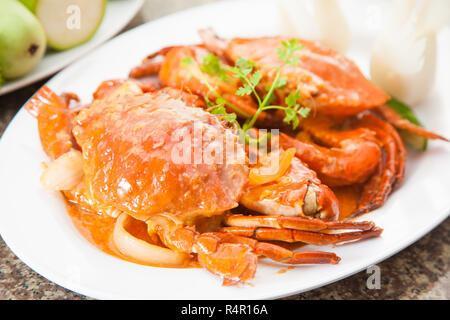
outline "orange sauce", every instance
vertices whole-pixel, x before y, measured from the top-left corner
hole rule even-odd
[[[107,253],[116,256],[121,254],[114,246],[112,240],[112,234],[114,227],[115,221],[116,220],[110,217],[88,212],[81,209],[77,205],[70,202],[66,202],[67,211],[74,225],[84,238],[99,249]]]
[[[343,220],[350,216],[351,213],[355,212],[361,195],[362,190],[362,186],[358,185],[351,185],[353,186],[341,187],[333,187],[331,188],[334,193],[338,199],[339,203],[340,211],[339,220]]]
[[[83,237],[98,249],[115,257],[131,262],[139,264],[143,264],[124,255],[115,247],[113,240],[113,232],[116,220],[108,216],[100,215],[82,210],[79,206],[73,203],[66,201],[66,207],[73,224]],[[145,222],[134,219],[130,219],[131,223],[127,223],[126,230],[135,237],[153,244],[153,242],[147,232],[147,226]],[[182,268],[194,267],[200,267],[196,259],[193,259]]]
[[[102,251],[118,258],[138,264],[143,264],[124,255],[115,247],[112,237],[116,219],[110,217],[89,212],[82,209],[76,204],[66,201],[66,205],[67,211],[74,225],[84,238],[97,248]],[[339,201],[340,209],[340,215],[339,220],[344,220],[356,209],[362,190],[362,186],[351,186],[349,187],[334,187],[332,188]],[[153,244],[155,244],[154,239],[151,239],[147,232],[147,226],[145,222],[135,219],[130,219],[130,222],[126,226],[127,231],[135,237]],[[305,245],[301,243],[285,243],[277,241],[272,242],[291,250],[295,250]],[[198,262],[194,258],[184,267],[200,267]],[[284,273],[292,268],[278,270],[278,273]],[[219,222],[214,221],[215,225]]]
[[[290,270],[294,269],[296,267],[292,266],[289,266],[289,267],[282,269],[281,268],[278,272],[277,270],[277,274],[283,274]]]

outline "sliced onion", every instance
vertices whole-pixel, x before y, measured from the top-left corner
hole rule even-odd
[[[70,190],[80,183],[84,175],[83,166],[83,160],[81,152],[77,150],[72,149],[54,160],[43,172],[40,179],[44,188],[55,191]]]
[[[424,100],[431,93],[436,76],[437,60],[437,36],[440,30],[445,27],[450,19],[450,1],[446,0],[424,1],[407,0],[393,2],[393,10],[387,25],[374,44],[370,66],[371,80],[390,95],[407,104],[413,106]]]
[[[251,168],[249,175],[249,185],[259,185],[268,183],[276,180],[283,176],[289,168],[292,161],[296,153],[296,148],[290,148],[284,152],[279,157],[279,163],[274,165],[275,168],[272,168],[273,162],[277,155],[273,156],[273,158],[268,162],[268,166],[264,166],[256,168]],[[271,158],[271,155],[267,156]]]
[[[278,6],[279,12],[277,24],[280,35],[297,38],[296,37],[306,40],[319,41],[323,44],[341,53],[345,53],[351,44],[352,36],[348,23],[338,1],[334,0],[278,0]]]
[[[148,243],[131,235],[124,227],[130,218],[126,213],[122,213],[118,218],[115,225],[113,233],[113,240],[118,250],[125,256],[137,261],[137,262],[154,266],[167,267],[180,267],[185,266],[190,257],[188,254],[174,251],[172,250]]]

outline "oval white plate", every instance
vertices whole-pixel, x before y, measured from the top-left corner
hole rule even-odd
[[[55,51],[49,51],[34,69],[26,75],[20,78],[8,81],[0,87],[0,96],[7,93],[21,88],[46,77],[60,70],[104,42],[111,38],[125,27],[142,7],[144,0],[113,0],[108,2],[107,8],[102,22],[94,37],[84,44],[71,49],[59,52]]]
[[[342,259],[340,265],[302,266],[282,274],[276,273],[283,267],[262,260],[252,285],[241,287],[222,287],[218,278],[201,269],[170,269],[147,267],[126,262],[103,253],[88,243],[72,225],[60,196],[42,189],[39,180],[41,161],[47,161],[40,144],[35,120],[22,109],[6,131],[1,142],[0,193],[3,202],[0,217],[0,229],[2,237],[17,256],[38,273],[64,287],[95,298],[112,299],[259,299],[280,297],[312,289],[342,279],[389,257],[419,239],[445,219],[450,209],[450,169],[450,147],[443,142],[431,142],[429,150],[425,154],[409,153],[406,181],[389,199],[382,208],[364,217],[373,220],[385,230],[381,237],[349,245],[321,248],[336,252]],[[195,30],[212,25],[221,36],[250,36],[271,34],[275,32],[273,24],[273,2],[259,1],[222,2],[192,9],[163,18],[130,31],[111,41],[54,77],[47,85],[57,92],[70,91],[78,93],[86,102],[101,80],[123,76],[146,55],[164,46],[199,41]],[[440,38],[439,64],[436,87],[426,102],[416,108],[418,114],[427,126],[450,137],[450,99],[445,89],[450,83],[448,70],[450,52],[449,29]],[[372,1],[369,7],[362,1],[345,1],[345,12],[350,17],[354,35],[354,44],[349,54],[366,71],[373,33],[380,25],[373,16],[382,17],[386,9],[381,1]]]

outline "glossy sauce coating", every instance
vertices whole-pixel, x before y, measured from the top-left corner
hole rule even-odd
[[[339,187],[332,187],[332,189],[339,201],[339,205],[340,211],[339,220],[346,220],[351,214],[355,212],[358,206],[359,200],[360,199],[363,187],[362,185],[351,185],[353,186]]]
[[[286,86],[276,92],[281,102],[291,92],[299,89],[303,97],[303,103],[322,113],[343,116],[355,114],[367,109],[384,104],[390,98],[383,91],[366,79],[357,66],[349,59],[330,49],[310,41],[299,40],[304,47],[297,54],[299,58],[297,66],[286,65],[282,68],[281,77],[288,80]],[[282,62],[278,57],[277,48],[281,47],[280,43],[290,39],[278,37],[262,37],[264,38],[246,39],[236,38],[228,41],[225,53],[231,61],[236,61],[240,56],[255,63],[261,70],[263,77],[259,85],[261,90],[271,84],[276,72],[275,66],[279,66]]]
[[[100,250],[115,257],[138,264],[143,264],[125,256],[116,248],[113,242],[112,237],[114,225],[117,220],[108,216],[89,212],[80,208],[80,206],[69,201],[66,201],[66,207],[73,224],[83,237],[93,245]],[[339,220],[344,220],[356,208],[361,190],[357,187],[337,187],[332,189],[338,198],[340,206],[340,215]],[[127,226],[127,231],[135,237],[153,244],[154,243],[147,233],[147,225],[143,222],[135,219],[131,219],[132,223]],[[220,219],[215,221],[208,219],[208,221],[200,221],[199,226],[201,232],[202,226],[207,231],[216,227]],[[293,250],[297,249],[305,245],[301,243],[293,243],[275,242],[280,245]],[[195,258],[194,258],[184,267],[201,267]],[[283,273],[292,268],[291,266],[278,272]],[[240,212],[245,212],[246,208],[239,209],[235,209]]]
[[[151,215],[161,213],[170,213],[184,220],[193,218],[198,215],[211,216],[235,207],[243,186],[247,181],[248,170],[245,164],[245,153],[236,136],[223,126],[216,117],[200,109],[188,107],[180,100],[174,99],[164,92],[136,95],[128,95],[116,97],[112,100],[96,100],[90,108],[85,109],[75,118],[73,133],[83,152],[84,160],[85,182],[94,210],[100,211],[111,206],[140,220],[147,220]],[[207,163],[203,151],[217,143],[225,142],[234,147],[237,152],[233,157],[228,157],[221,163]]]
[[[110,217],[105,215],[101,215],[94,213],[90,213],[81,209],[78,205],[67,201],[66,204],[67,211],[71,219],[73,224],[84,238],[98,249],[108,254],[127,261],[138,264],[144,264],[142,263],[125,256],[116,248],[112,239],[112,236],[116,219]],[[132,218],[132,223],[128,224],[126,228],[129,233],[135,237],[153,244],[153,242],[148,235],[147,230],[147,225],[143,222]],[[183,267],[201,267],[194,257]],[[153,265],[145,264],[150,266],[161,267],[157,265]]]

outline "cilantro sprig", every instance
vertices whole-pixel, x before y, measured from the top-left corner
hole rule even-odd
[[[240,125],[237,121],[237,115],[234,113],[227,113],[226,108],[225,110],[224,104],[221,104],[211,107],[209,110],[210,113],[213,114],[220,116],[221,119],[230,122],[237,124],[237,125],[240,129]]]
[[[228,101],[220,94],[217,91],[209,82],[202,72],[199,76],[202,83],[208,88],[209,92],[206,94],[204,94],[204,99],[206,103],[208,108],[210,108],[215,105],[226,105],[234,111],[244,117],[249,117],[250,115],[238,108]],[[222,67],[223,65],[218,57],[211,53],[209,53],[203,57],[202,63],[199,67],[201,71],[209,75],[217,77],[222,81],[227,81],[228,79],[226,73]],[[182,65],[186,70],[190,70],[191,65],[197,64],[193,57],[185,57],[180,60]],[[215,97],[215,103],[209,99],[210,95]],[[188,77],[193,76],[189,72]]]
[[[275,105],[271,105],[274,99],[274,91],[287,85],[287,78],[281,78],[281,71],[284,66],[288,64],[296,66],[298,62],[298,57],[295,53],[303,48],[303,45],[299,43],[297,39],[293,39],[288,41],[282,41],[282,47],[278,48],[278,56],[282,63],[280,66],[276,67],[276,72],[274,80],[270,86],[266,87],[267,92],[264,96],[260,96],[256,89],[262,78],[260,70],[254,71],[255,67],[253,63],[240,57],[236,62],[234,67],[229,68],[232,73],[239,78],[243,85],[237,90],[236,94],[241,96],[253,94],[258,103],[258,108],[255,114],[251,118],[247,120],[243,127],[243,131],[253,127],[260,114],[264,111],[274,109],[283,110],[285,113],[284,122],[296,129],[299,123],[299,116],[304,117],[308,116],[310,109],[301,106],[298,102],[302,99],[300,91],[291,92],[285,99],[285,106]]]
[[[236,123],[239,129],[245,134],[252,128],[262,112],[275,109],[283,110],[285,114],[283,121],[295,129],[299,126],[299,117],[306,118],[311,110],[302,106],[299,102],[302,98],[300,91],[291,92],[285,99],[285,106],[271,104],[275,99],[274,91],[286,86],[287,82],[287,78],[281,78],[281,71],[284,66],[289,65],[296,66],[298,63],[298,55],[295,54],[304,47],[295,39],[287,41],[282,41],[281,46],[277,51],[279,59],[283,62],[276,69],[275,79],[270,85],[265,88],[267,93],[263,95],[259,94],[257,88],[263,78],[260,70],[256,70],[254,63],[241,57],[236,61],[234,66],[230,66],[223,64],[219,57],[211,53],[206,54],[203,58],[202,63],[200,67],[201,71],[222,81],[229,81],[230,76],[238,78],[242,85],[236,90],[235,94],[239,96],[248,96],[253,95],[258,104],[258,108],[253,116],[243,114],[243,112],[234,106],[221,96],[208,82],[204,76],[201,80],[207,86],[210,91],[204,98],[211,113],[218,115],[223,119]],[[229,107],[247,118],[247,119],[241,127],[237,121],[237,117],[235,113],[227,113],[225,106]],[[182,62],[185,67],[194,62],[193,58],[183,58]],[[215,103],[208,98],[212,92],[216,99]]]

